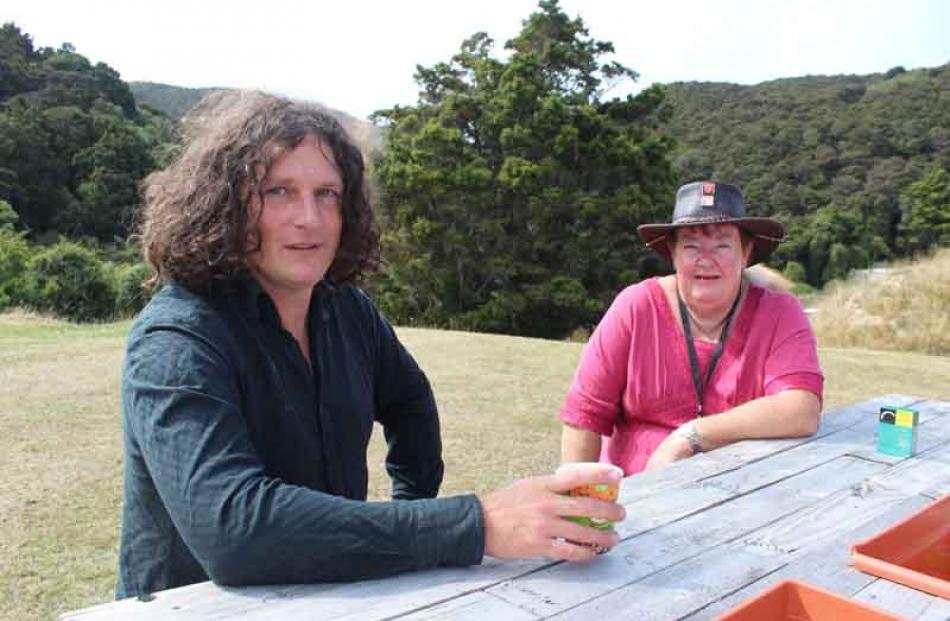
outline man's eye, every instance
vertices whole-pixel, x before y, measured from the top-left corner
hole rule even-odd
[[[337,199],[341,196],[335,189],[329,188],[322,188],[316,192],[316,197],[324,199]]]

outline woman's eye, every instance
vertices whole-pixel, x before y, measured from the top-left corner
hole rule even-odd
[[[273,186],[275,187],[268,188],[265,192],[266,195],[273,196],[278,196],[286,194],[287,191],[285,187],[281,186]]]
[[[329,188],[322,188],[316,192],[316,196],[320,198],[327,199],[335,199],[339,198],[339,193],[335,189]]]

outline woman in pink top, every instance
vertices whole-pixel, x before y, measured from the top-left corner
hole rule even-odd
[[[698,181],[679,188],[671,224],[642,224],[637,231],[646,244],[674,265],[675,275],[650,279],[629,287],[618,295],[589,340],[560,415],[563,422],[562,462],[603,460],[622,467],[626,475],[659,466],[744,439],[811,435],[816,431],[820,417],[823,377],[818,362],[815,337],[798,300],[788,293],[762,289],[742,277],[745,266],[764,261],[784,236],[784,227],[774,219],[747,216],[741,192],[735,185]]]

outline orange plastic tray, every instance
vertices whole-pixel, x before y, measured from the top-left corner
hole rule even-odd
[[[859,621],[904,621],[902,618],[861,603],[796,580],[783,580],[754,598],[750,599],[715,619],[715,621],[815,621],[838,620]]]
[[[863,571],[950,600],[950,495],[947,495],[871,538],[854,545],[852,549],[854,566]]]

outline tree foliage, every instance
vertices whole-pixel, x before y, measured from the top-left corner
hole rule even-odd
[[[375,118],[386,130],[385,148],[376,165],[384,232],[384,252],[389,268],[372,286],[384,310],[397,321],[542,336],[563,336],[578,326],[594,324],[620,287],[658,269],[634,233],[638,223],[667,216],[673,180],[667,156],[671,142],[658,128],[663,89],[651,87],[635,98],[604,100],[601,93],[611,80],[635,78],[633,70],[601,59],[614,50],[611,44],[590,38],[581,18],[569,19],[554,0],[541,2],[538,10],[525,20],[521,32],[504,46],[509,53],[505,61],[492,56],[493,41],[483,32],[470,37],[450,61],[417,68],[416,79],[421,89],[417,105],[377,112]]]
[[[170,123],[159,115],[139,112],[129,88],[112,68],[103,63],[92,64],[67,43],[58,48],[34,48],[31,38],[9,22],[0,29],[0,197],[10,203],[18,214],[18,225],[35,237],[88,236],[107,241],[127,235],[137,197],[137,182],[157,164],[155,154],[163,152],[173,137]]]
[[[899,201],[902,209],[902,218],[900,228],[900,240],[908,251],[923,251],[935,246],[950,246],[950,172],[942,166],[935,165],[926,176],[910,184],[902,194]]]

